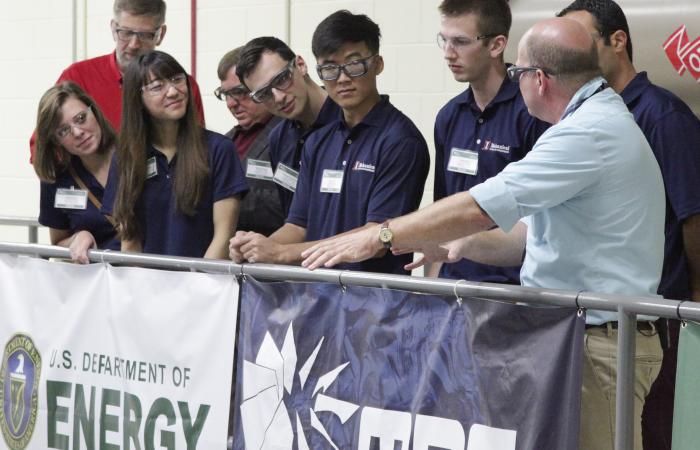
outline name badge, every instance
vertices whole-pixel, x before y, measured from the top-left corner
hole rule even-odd
[[[342,190],[342,186],[344,174],[343,170],[331,170],[327,169],[323,171],[323,174],[320,188],[320,192],[325,193],[340,193]]]
[[[54,207],[58,208],[80,210],[85,210],[87,205],[88,194],[87,190],[58,188],[55,197]]]
[[[285,165],[281,163],[279,163],[277,169],[274,174],[273,181],[283,187],[293,192],[295,192],[298,179],[299,175],[299,172],[292,169]]]
[[[448,171],[472,175],[476,175],[478,168],[478,153],[473,151],[455,148],[452,148],[450,158],[448,164]]]
[[[148,159],[146,163],[147,167],[146,179],[149,179],[157,175],[157,169],[156,158],[152,157]]]
[[[268,181],[273,180],[273,173],[271,163],[267,161],[251,159],[248,159],[247,162],[246,173],[246,177],[255,179],[268,180]]]

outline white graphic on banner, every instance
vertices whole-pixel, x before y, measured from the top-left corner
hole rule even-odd
[[[291,419],[284,403],[284,391],[291,395],[297,360],[296,347],[293,334],[293,324],[289,325],[281,351],[277,346],[268,332],[266,334],[256,356],[255,363],[244,361],[243,374],[243,399],[241,403],[241,419],[245,438],[246,448],[257,449],[292,449],[294,440]],[[312,397],[317,396],[315,404],[316,411],[326,411],[336,414],[344,424],[360,406],[328,397],[324,393],[333,383],[348,363],[345,363],[320,377],[314,387]],[[323,344],[322,337],[309,358],[304,363],[298,374],[303,389]],[[314,409],[310,407],[311,426],[324,437],[333,448],[339,449],[316,416]],[[308,449],[307,440],[297,412],[296,423],[299,449]]]
[[[516,446],[516,431],[512,430],[507,430],[488,427],[484,425],[474,424],[470,430],[469,436],[468,449],[489,450],[515,450]]]
[[[295,372],[298,358],[293,333],[293,324],[289,324],[281,351],[276,345],[270,334],[266,333],[256,356],[255,362],[243,361],[243,397],[240,408],[246,449],[274,450],[293,449],[294,440],[293,426],[297,433],[297,450],[309,450],[309,436],[305,435],[304,428],[298,412],[288,412],[284,400],[284,391],[291,395],[295,373],[299,377],[302,390],[322,348],[324,337],[320,339],[312,353],[299,371]],[[332,412],[344,424],[361,408],[359,435],[353,448],[369,450],[373,441],[378,441],[381,448],[396,448],[394,444],[399,443],[402,450],[428,450],[432,447],[450,450],[464,450],[466,438],[462,424],[457,420],[420,414],[416,415],[406,412],[365,407],[326,395],[326,390],[331,387],[349,363],[347,362],[319,377],[312,392],[313,408],[309,408],[310,426],[326,440],[331,449],[339,449],[316,414],[320,412]],[[475,424],[471,427],[466,450],[515,450],[516,431],[496,428]]]

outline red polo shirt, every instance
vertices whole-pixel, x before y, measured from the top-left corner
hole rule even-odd
[[[57,81],[57,84],[63,81],[70,80],[82,87],[95,101],[106,118],[110,122],[117,132],[119,132],[122,106],[122,76],[118,69],[115,51],[109,54],[74,63],[64,70]],[[204,125],[204,114],[200,91],[196,81],[190,77],[190,82],[193,96],[200,120]],[[30,152],[33,157],[34,149],[35,133],[30,140]]]

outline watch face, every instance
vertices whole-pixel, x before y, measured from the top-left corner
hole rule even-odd
[[[380,230],[380,232],[379,237],[381,242],[386,243],[388,243],[392,241],[393,235],[392,231],[388,228],[384,228]]]

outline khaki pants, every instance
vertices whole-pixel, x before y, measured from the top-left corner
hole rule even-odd
[[[590,328],[586,330],[584,345],[583,378],[580,433],[579,438],[579,450],[613,450],[615,437],[617,346],[618,331],[608,324],[607,326]],[[656,330],[636,332],[635,382],[634,391],[634,450],[642,450],[641,423],[641,416],[644,400],[659,372],[662,359],[662,351]]]

